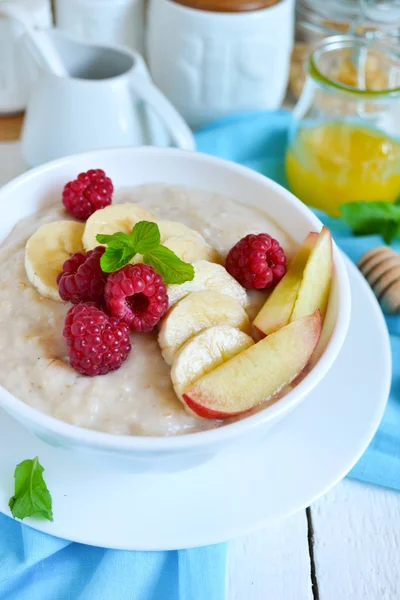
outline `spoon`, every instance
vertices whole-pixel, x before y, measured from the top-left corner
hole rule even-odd
[[[43,67],[57,76],[64,77],[69,76],[59,56],[46,33],[35,30],[32,26],[29,14],[26,10],[19,6],[6,2],[0,2],[0,15],[7,16],[17,21],[23,28],[31,47],[35,50]]]

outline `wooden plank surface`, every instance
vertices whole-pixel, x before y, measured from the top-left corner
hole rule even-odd
[[[0,117],[0,141],[5,141],[18,140],[20,136],[23,120],[23,114],[17,114],[19,115],[5,116]]]
[[[314,532],[314,547],[316,576],[318,584],[319,600],[400,600],[400,494],[380,488],[346,480],[336,486],[332,491],[311,506],[312,521]]]
[[[344,480],[325,496],[313,504],[310,511],[313,540],[303,511],[269,528],[230,543],[228,557],[227,600],[400,600],[400,494],[388,490],[351,481]]]
[[[313,600],[310,573],[310,563],[307,527],[307,520],[305,510],[256,533],[230,542],[228,554],[227,600]]]

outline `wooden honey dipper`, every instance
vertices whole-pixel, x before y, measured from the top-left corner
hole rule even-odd
[[[400,314],[400,255],[392,249],[385,246],[379,246],[365,253],[358,262],[358,266],[370,285],[383,309],[388,314]]]

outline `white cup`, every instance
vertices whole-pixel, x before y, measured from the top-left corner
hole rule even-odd
[[[287,86],[294,27],[294,0],[282,0],[269,8],[246,12],[234,13],[211,12],[189,8],[169,0],[150,0],[148,20],[147,53],[152,76],[156,84],[179,110],[191,127],[200,127],[215,119],[238,111],[279,108],[284,98]]]
[[[24,31],[20,24],[6,16],[0,16],[0,115],[18,113],[25,109],[30,89],[35,78],[33,63],[29,59],[21,42]],[[14,0],[13,5],[26,9],[33,27],[38,28],[47,28],[51,26],[52,18],[50,4],[50,0]]]

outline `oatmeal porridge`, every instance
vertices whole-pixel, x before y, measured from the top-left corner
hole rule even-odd
[[[177,397],[171,381],[170,367],[161,354],[156,331],[131,335],[132,350],[121,368],[104,376],[87,377],[76,372],[68,363],[66,342],[62,335],[65,316],[71,305],[41,296],[28,280],[24,263],[26,241],[42,225],[53,221],[71,219],[58,204],[19,222],[0,249],[1,270],[0,277],[0,383],[13,394],[34,408],[77,426],[116,434],[162,436],[177,435],[219,427],[221,422],[214,419],[199,419],[186,412]],[[294,242],[264,214],[256,209],[215,194],[193,189],[160,185],[151,185],[114,192],[113,204],[135,202],[159,219],[178,221],[200,233],[223,260],[231,247],[249,233],[267,232],[280,243],[289,258],[295,250]],[[247,292],[246,311],[252,320],[267,297],[264,292]]]

